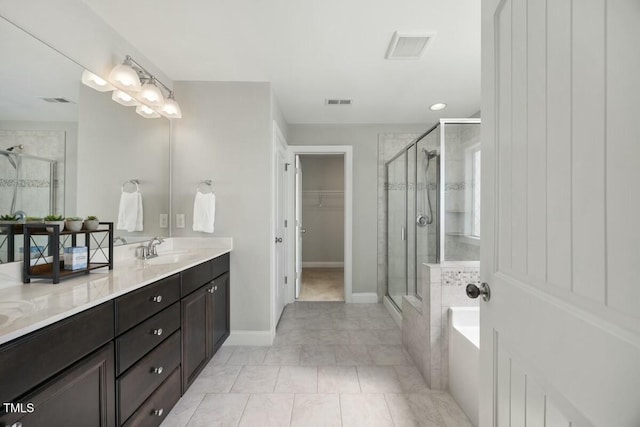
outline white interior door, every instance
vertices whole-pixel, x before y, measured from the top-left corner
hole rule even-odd
[[[302,263],[302,236],[305,230],[302,227],[302,168],[299,154],[295,158],[295,236],[295,299],[299,298],[301,289]]]
[[[276,204],[275,205],[275,264],[276,269],[275,276],[276,280],[275,287],[274,306],[274,325],[277,324],[286,304],[287,296],[287,251],[286,245],[288,241],[286,222],[286,211],[287,183],[286,174],[287,166],[286,162],[287,156],[287,145],[281,132],[274,126],[276,130],[274,132],[275,146],[274,155]]]
[[[482,68],[482,248],[481,277],[491,285],[491,301],[481,304],[481,365],[480,426],[640,426],[640,286],[636,269],[640,262],[640,101],[640,2],[636,0],[483,0]]]

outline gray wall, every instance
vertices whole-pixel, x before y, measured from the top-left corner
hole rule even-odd
[[[302,223],[306,232],[303,236],[302,253],[302,263],[308,262],[321,263],[332,262],[344,262],[344,193],[321,193],[317,190],[344,192],[344,160],[343,156],[328,155],[324,156],[314,155],[302,155],[301,159],[302,177]]]
[[[186,229],[173,229],[174,237],[204,235],[192,231],[193,204],[196,184],[205,179],[212,179],[216,196],[216,215],[214,237],[232,237],[234,246],[231,256],[232,285],[231,300],[231,330],[269,331],[270,295],[270,261],[271,191],[270,187],[271,167],[272,102],[270,83],[204,82],[176,82],[176,91],[180,96],[183,118],[173,123],[173,152],[172,213],[186,215]]]
[[[378,134],[385,133],[421,133],[427,130],[427,125],[423,124],[407,125],[295,125],[289,124],[288,141],[289,145],[351,145],[353,149],[353,191],[354,195],[353,206],[353,282],[352,289],[354,293],[377,293],[377,210]]]
[[[100,93],[81,84],[79,95],[78,138],[79,142],[77,150],[77,208],[74,214],[79,216],[96,215],[102,220],[116,222],[122,185],[124,181],[138,178],[143,199],[144,219],[144,230],[140,232],[113,231],[115,235],[128,236],[127,240],[138,237],[168,236],[169,228],[159,229],[159,214],[169,214],[169,162],[170,122],[164,118],[156,119],[147,119],[136,114],[134,108],[121,106],[111,100],[111,93]],[[131,185],[125,188],[131,192]]]

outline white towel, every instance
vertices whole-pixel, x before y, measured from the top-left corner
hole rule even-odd
[[[143,231],[143,215],[142,196],[140,192],[138,191],[130,193],[122,191],[119,205],[118,220],[116,229],[121,230],[125,230],[129,232],[136,231]]]
[[[197,231],[209,233],[214,233],[215,211],[215,195],[213,192],[209,193],[202,193],[197,190],[194,203],[193,224],[193,231]]]

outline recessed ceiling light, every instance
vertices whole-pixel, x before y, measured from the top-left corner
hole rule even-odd
[[[443,103],[435,103],[428,108],[433,111],[439,111],[445,109],[447,106],[447,104]]]

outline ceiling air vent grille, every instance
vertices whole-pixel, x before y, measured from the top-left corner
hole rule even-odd
[[[352,100],[348,99],[326,99],[325,104],[328,105],[352,105]]]
[[[57,97],[42,97],[41,99],[46,102],[51,103],[73,103],[73,102],[65,98]]]
[[[385,58],[391,60],[412,60],[419,59],[423,53],[426,47],[435,34],[431,33],[403,33],[395,32],[390,42]]]

